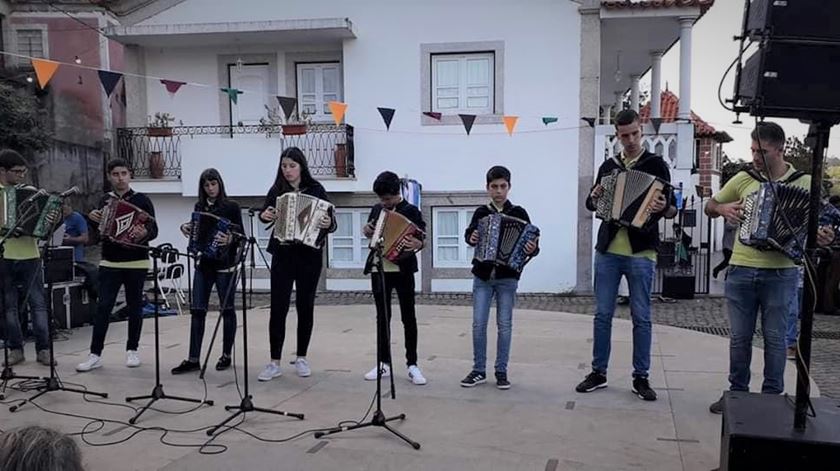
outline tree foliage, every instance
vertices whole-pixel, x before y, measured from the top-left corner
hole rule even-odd
[[[36,97],[24,89],[16,88],[6,83],[0,82],[0,125],[0,148],[11,148],[25,155],[29,155],[47,150],[51,143],[51,136],[47,124],[47,111],[40,107]]]

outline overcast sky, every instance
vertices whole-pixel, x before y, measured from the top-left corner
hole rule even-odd
[[[720,131],[725,131],[733,137],[734,141],[724,145],[724,150],[731,158],[749,160],[750,131],[754,125],[754,117],[746,114],[741,115],[742,125],[733,125],[735,114],[724,109],[719,103],[717,96],[719,83],[724,72],[738,52],[738,43],[731,38],[740,33],[744,6],[744,0],[717,0],[714,5],[695,25],[693,30],[692,65],[692,110]],[[669,89],[679,96],[679,45],[678,43],[663,57],[663,82],[667,81]],[[802,138],[807,133],[807,125],[800,123],[796,120],[768,118],[781,124],[789,136],[794,135]],[[832,130],[828,156],[840,155],[840,126],[835,126]],[[724,98],[730,98],[733,91],[734,67],[723,84],[722,94]],[[642,80],[649,85],[649,75]]]

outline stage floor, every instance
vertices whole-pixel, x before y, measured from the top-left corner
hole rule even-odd
[[[163,445],[160,431],[145,430],[121,444],[94,447],[79,440],[88,470],[224,470],[237,469],[330,470],[707,470],[718,467],[721,419],[707,410],[727,385],[728,339],[671,327],[655,325],[650,382],[660,395],[656,402],[644,402],[631,393],[631,323],[615,319],[609,388],[580,395],[573,388],[589,371],[592,343],[592,316],[523,310],[514,312],[514,333],[509,373],[512,389],[498,390],[492,377],[496,332],[492,317],[488,337],[488,383],[468,390],[458,384],[472,367],[471,309],[467,307],[419,305],[419,364],[429,384],[417,387],[407,379],[398,307],[392,322],[397,400],[382,399],[386,416],[406,413],[406,421],[391,424],[423,446],[419,451],[377,426],[315,440],[311,432],[285,443],[266,443],[235,429],[227,431],[211,443],[228,447],[224,454],[204,455],[196,448]],[[363,374],[375,365],[374,318],[371,306],[316,306],[315,329],[309,351],[312,377],[299,378],[288,361],[294,358],[296,315],[289,313],[282,377],[260,384],[255,378],[268,359],[268,309],[256,309],[249,312],[249,377],[255,406],[305,414],[305,420],[251,412],[238,428],[268,440],[280,440],[308,430],[332,427],[340,421],[361,419],[374,397],[375,382],[364,381]],[[124,367],[125,323],[112,324],[104,353],[104,367],[88,373],[75,373],[75,365],[87,357],[91,327],[75,329],[68,340],[55,343],[59,374],[68,386],[78,384],[110,394],[106,405],[70,392],[52,392],[35,402],[46,410],[118,421],[91,425],[84,439],[97,445],[125,439],[138,430],[125,424],[134,413],[123,405],[126,396],[149,394],[154,386],[154,321],[145,320],[140,350],[143,366],[133,369]],[[229,416],[223,405],[240,403],[233,369],[218,373],[213,368],[221,343],[218,338],[207,374],[207,397],[216,403],[179,416],[149,409],[136,426],[199,431],[167,434],[162,440],[171,444],[200,445],[208,439],[203,430]],[[187,356],[190,315],[161,318],[161,379],[167,394],[202,398],[205,388],[195,374],[172,376],[168,371]],[[70,433],[79,432],[90,420],[53,414],[28,403],[14,414],[0,408],[1,429],[40,423]],[[34,362],[33,345],[27,345],[27,362],[14,368],[17,374],[46,374],[48,370]],[[753,350],[753,390],[760,389],[763,351]],[[154,406],[163,411],[183,411],[193,408],[191,404],[163,399]],[[242,390],[241,327],[237,336],[235,363]],[[793,362],[787,362],[786,390],[793,394],[795,373]],[[210,313],[205,340],[205,349],[218,315]],[[6,403],[32,394],[7,390]],[[221,451],[211,446],[205,452]]]

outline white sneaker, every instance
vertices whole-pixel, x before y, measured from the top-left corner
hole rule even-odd
[[[377,368],[375,367],[365,374],[364,378],[368,381],[375,381],[377,378]],[[391,373],[390,369],[390,365],[381,362],[380,366],[382,370],[381,378],[382,377],[384,378],[390,376]]]
[[[423,375],[420,369],[416,365],[412,365],[408,367],[408,376],[412,383],[416,385],[425,385],[427,382],[426,378]]]
[[[282,375],[282,371],[280,367],[276,362],[272,361],[263,368],[262,372],[258,376],[258,381],[269,381],[273,379]]]
[[[126,367],[133,368],[138,367],[142,364],[138,352],[135,350],[128,350],[126,353]]]
[[[307,377],[311,375],[311,370],[305,357],[298,357],[293,363],[297,372],[298,376],[303,377]]]
[[[79,372],[85,372],[101,367],[102,365],[100,356],[92,353],[90,353],[88,358],[85,362],[81,363],[76,366],[76,370]]]

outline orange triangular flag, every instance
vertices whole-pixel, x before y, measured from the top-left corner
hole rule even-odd
[[[336,125],[340,125],[344,117],[348,105],[344,103],[335,101],[329,101],[328,105],[335,121]]]
[[[518,116],[503,116],[503,120],[509,134],[510,135],[512,135],[518,120]]]
[[[39,84],[42,89],[45,88],[48,83],[58,68],[59,67],[59,63],[47,60],[37,59],[31,59],[31,62],[34,68]]]

